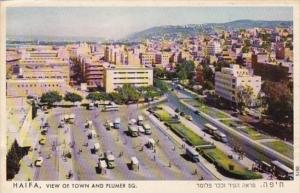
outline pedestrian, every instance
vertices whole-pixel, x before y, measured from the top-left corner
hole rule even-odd
[[[171,169],[172,166],[171,161],[169,161],[169,166]]]

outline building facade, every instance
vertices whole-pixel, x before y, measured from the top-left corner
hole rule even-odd
[[[261,77],[259,76],[252,75],[252,74],[248,69],[244,68],[240,68],[239,65],[235,65],[231,64],[230,68],[222,68],[221,71],[215,73],[215,90],[216,94],[222,98],[226,99],[229,101],[236,103],[237,101],[237,97],[240,87],[243,86],[243,87],[250,86],[252,89],[254,98],[256,98],[261,89]]]
[[[153,85],[153,70],[150,68],[146,68],[140,65],[136,66],[130,65],[131,66],[126,66],[122,66],[106,67],[104,71],[104,83],[105,91],[108,93],[112,92],[119,87],[121,87],[125,84],[130,84],[138,87],[141,86],[148,86]]]

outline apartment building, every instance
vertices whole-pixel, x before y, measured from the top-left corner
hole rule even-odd
[[[153,66],[151,65],[155,63],[155,53],[149,52],[145,52],[147,53],[142,53],[140,57],[141,63],[142,65],[149,66]]]
[[[116,88],[121,87],[125,84],[130,84],[138,87],[141,86],[148,86],[153,85],[153,70],[150,68],[145,68],[144,66],[140,65],[127,65],[129,66],[122,65],[118,66],[116,65],[112,66],[105,67],[104,74],[104,83],[105,91],[108,93],[113,92]]]
[[[217,54],[221,52],[221,46],[219,42],[217,41],[213,41],[209,42],[206,48],[207,50],[207,54],[209,55],[213,55]]]
[[[253,90],[253,94],[254,98],[256,98],[261,89],[261,77],[259,76],[252,75],[252,74],[248,69],[244,68],[240,68],[240,66],[235,64],[231,64],[229,68],[222,68],[221,71],[215,73],[215,90],[216,94],[223,98],[235,103],[237,102],[237,94],[241,86],[250,86]]]

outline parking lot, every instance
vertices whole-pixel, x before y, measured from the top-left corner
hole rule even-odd
[[[150,124],[152,135],[146,135],[142,133],[137,137],[131,137],[128,133],[128,123],[131,118],[136,119],[142,112],[137,105],[121,106],[119,111],[109,112],[102,112],[98,109],[88,110],[82,107],[62,108],[54,108],[46,115],[49,126],[48,133],[45,135],[46,141],[45,145],[41,145],[40,156],[45,159],[41,167],[37,168],[34,180],[133,180],[190,180],[207,179],[202,174],[200,166],[184,158],[185,150],[179,145],[175,143],[165,134],[158,128],[156,124],[149,120],[144,115],[144,122]],[[107,168],[100,168],[99,163],[103,158],[105,152],[111,152],[115,159],[115,167],[111,169]],[[65,114],[75,114],[74,124],[66,124],[61,128],[57,127]],[[120,129],[113,128],[108,131],[104,125],[107,120],[113,121],[117,118],[121,118]],[[136,157],[138,161],[138,169],[133,170],[130,163],[132,157]],[[149,140],[151,137],[155,142],[155,148],[150,148],[145,145]],[[88,136],[91,130],[95,130],[96,135],[89,139]],[[88,128],[84,127],[87,121],[92,121],[92,126]],[[99,149],[95,152],[95,144],[99,143]],[[68,153],[72,154],[70,158],[66,156]]]

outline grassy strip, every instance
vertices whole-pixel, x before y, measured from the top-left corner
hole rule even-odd
[[[172,119],[171,115],[167,112],[161,109],[162,110],[155,110],[155,113],[154,114],[162,121],[167,122],[171,120]]]
[[[170,128],[174,132],[182,138],[184,138],[188,144],[195,146],[206,145],[210,144],[210,143],[206,141],[201,137],[191,130],[182,124],[180,123],[176,124],[167,124]]]
[[[232,178],[248,180],[251,179],[259,179],[263,177],[261,175],[251,171],[244,167],[240,164],[234,160],[229,158],[225,153],[220,150],[216,148],[214,149],[208,149],[200,150],[202,149],[197,149],[206,159],[212,163],[214,163],[216,167],[222,174]]]
[[[263,142],[263,144],[267,146],[284,155],[290,158],[293,158],[294,157],[293,154],[294,151],[293,146],[287,144],[282,141],[278,140],[270,142]]]
[[[198,101],[194,99],[185,99],[184,101],[198,109],[200,111],[214,118],[229,118],[231,117],[227,115],[227,114],[220,111],[218,111]]]
[[[241,126],[245,126],[243,125],[237,121],[229,120],[219,120],[223,123],[228,126],[244,133],[250,137],[251,139],[258,140],[263,139],[267,139],[271,138],[271,137],[258,132],[252,127],[248,126],[246,126],[243,128],[236,128],[236,125]]]

